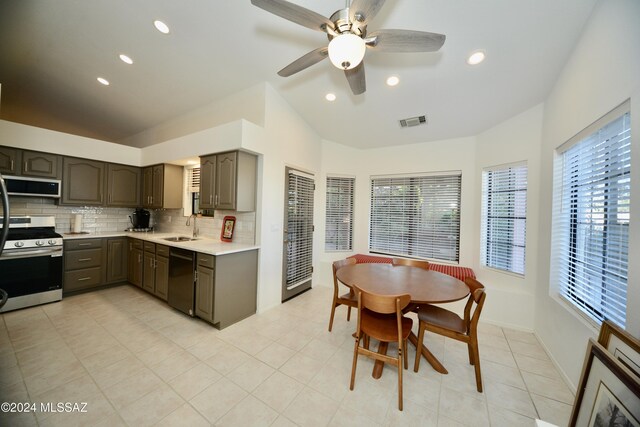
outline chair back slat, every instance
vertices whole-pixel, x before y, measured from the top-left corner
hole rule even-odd
[[[338,287],[337,272],[340,268],[350,265],[352,265],[356,264],[356,260],[353,258],[347,258],[342,260],[334,261],[332,265],[333,271],[334,286],[337,288]]]
[[[420,268],[427,270],[429,270],[429,262],[427,261],[411,259],[399,258],[393,258],[391,263],[395,266],[398,265],[415,267]]]
[[[465,284],[470,288],[470,295],[465,308],[465,318],[464,318],[468,333],[475,329],[479,320],[480,314],[486,297],[485,288],[480,282],[473,278],[467,277],[465,280]],[[471,313],[471,309],[474,303],[475,301],[475,308],[472,315]]]
[[[398,295],[381,295],[370,293],[356,287],[355,291],[356,293],[360,292],[361,306],[375,312],[385,314],[396,313],[397,305],[397,301],[401,310],[408,305],[411,299],[410,294]]]

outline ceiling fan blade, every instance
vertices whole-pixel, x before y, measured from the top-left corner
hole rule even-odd
[[[253,5],[290,21],[314,30],[325,32],[334,30],[334,23],[327,18],[315,12],[284,0],[250,0]]]
[[[385,0],[353,0],[349,8],[350,22],[358,22],[360,26],[365,25],[375,16],[385,3]]]
[[[362,62],[353,69],[345,70],[345,75],[348,81],[352,91],[354,95],[358,95],[363,94],[366,90],[366,84],[364,62]]]
[[[328,56],[328,47],[321,47],[310,52],[304,55],[282,69],[277,73],[282,77],[286,77],[290,76],[311,66],[319,62]]]
[[[442,34],[408,30],[387,29],[389,30],[379,30],[369,34],[365,40],[368,46],[375,48],[376,51],[387,52],[430,52],[437,51],[445,42],[446,36]]]

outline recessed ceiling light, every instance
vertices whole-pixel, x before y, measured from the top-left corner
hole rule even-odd
[[[124,54],[120,54],[119,57],[122,61],[128,64],[133,64],[133,60],[128,56]]]
[[[482,51],[477,51],[473,53],[468,57],[467,62],[470,65],[476,65],[482,62],[485,58],[485,53]]]
[[[97,79],[99,83],[104,84],[102,85],[108,86],[110,84],[109,81],[102,77],[98,77]]]
[[[163,22],[159,20],[155,20],[154,22],[154,26],[155,26],[157,30],[164,34],[168,34],[170,31],[168,26]]]
[[[336,95],[332,93],[328,93],[325,95],[325,99],[328,101],[332,102],[336,100]]]
[[[399,82],[399,78],[396,76],[391,76],[387,78],[386,83],[389,86],[396,86]]]

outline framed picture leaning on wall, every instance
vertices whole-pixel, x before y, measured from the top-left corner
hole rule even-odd
[[[605,320],[602,324],[598,338],[598,342],[604,347],[618,360],[629,369],[640,379],[640,340],[609,320]]]
[[[640,427],[640,379],[633,374],[626,366],[619,361],[604,347],[591,338],[588,345],[587,351],[569,425],[570,427],[581,426],[611,426]]]

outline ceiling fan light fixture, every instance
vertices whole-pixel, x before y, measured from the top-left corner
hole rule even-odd
[[[333,65],[342,70],[348,70],[354,68],[360,64],[364,57],[366,48],[364,40],[360,37],[352,33],[343,33],[333,38],[330,42],[328,48],[328,55]]]

